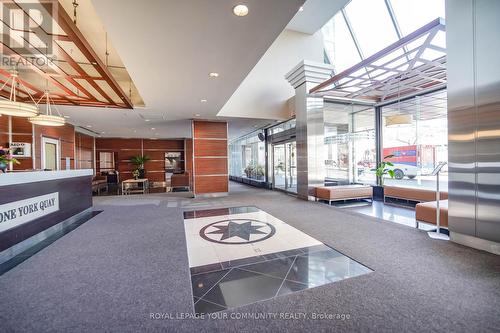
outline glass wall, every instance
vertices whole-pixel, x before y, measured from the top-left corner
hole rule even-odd
[[[229,142],[229,176],[248,178],[261,181],[265,181],[265,167],[266,163],[265,152],[265,142],[260,140],[258,136],[260,132],[264,136],[264,131],[258,131]]]
[[[370,170],[374,168],[376,163],[375,134],[375,112],[373,107],[369,107],[358,105],[334,103],[327,102],[324,106],[324,132],[326,155],[325,165],[327,182],[346,183],[376,183],[375,175]]]
[[[295,128],[296,124],[296,119],[294,118],[289,120],[288,120],[270,128],[269,129],[269,135],[272,135],[277,134],[284,131]]]
[[[381,107],[382,125],[382,157],[394,155],[386,160],[394,164],[395,176],[393,180],[388,176],[384,177],[384,184],[389,185],[430,188],[436,188],[435,177],[430,175],[439,162],[447,162],[448,154],[447,121],[447,102],[446,89],[433,93],[415,97],[406,100]],[[324,129],[326,156],[325,164],[326,174],[326,182],[341,183],[357,183],[376,184],[375,170],[377,149],[376,150],[375,108],[363,106],[326,102],[324,108]],[[443,190],[447,189],[447,166],[441,172],[440,185]]]
[[[439,17],[445,18],[445,0],[352,0],[337,13],[322,29],[323,41],[326,61],[334,66],[334,73],[339,73],[351,67],[435,19]]]
[[[433,169],[440,161],[447,162],[448,156],[447,117],[447,101],[446,90],[416,97],[397,103],[382,107],[382,118],[383,156],[391,155],[395,156],[389,159],[394,165],[395,179],[385,178],[385,185],[398,185],[414,187],[435,188],[435,176],[431,176]],[[447,170],[446,165],[441,173],[440,185],[443,190],[447,189]]]

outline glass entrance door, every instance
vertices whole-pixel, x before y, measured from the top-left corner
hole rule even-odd
[[[296,143],[295,141],[289,142],[285,144],[286,156],[286,190],[290,192],[297,193],[297,168],[296,147]]]
[[[286,182],[285,163],[286,159],[285,154],[285,144],[273,145],[273,187],[279,189],[286,190]]]
[[[273,145],[273,188],[295,193],[297,193],[297,167],[296,163],[297,159],[296,154],[296,141]]]

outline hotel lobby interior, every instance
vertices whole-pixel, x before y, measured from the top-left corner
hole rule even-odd
[[[6,0],[0,2],[2,25],[0,79],[0,332],[331,332],[499,332],[500,320],[500,0]]]

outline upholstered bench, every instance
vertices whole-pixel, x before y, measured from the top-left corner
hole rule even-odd
[[[436,201],[436,194],[435,190],[430,189],[416,188],[403,187],[391,186],[384,186],[384,203],[386,200],[386,198],[391,198],[417,202],[421,202]],[[444,200],[448,198],[448,192],[440,192],[440,199]]]
[[[436,224],[436,217],[437,201],[429,201],[431,202],[418,203],[415,209],[416,213],[417,229],[418,227],[418,223],[421,222],[431,224]],[[440,227],[448,227],[448,200],[440,200]]]
[[[346,200],[357,199],[372,199],[373,193],[373,188],[368,185],[338,185],[340,186],[318,187],[315,188],[315,195],[316,201],[320,200],[324,200],[329,202],[330,205],[332,201]]]

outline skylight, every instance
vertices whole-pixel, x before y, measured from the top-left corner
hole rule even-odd
[[[372,55],[419,28],[439,17],[445,18],[445,0],[352,0],[327,23],[322,29],[325,51],[327,58],[334,68],[334,74],[337,74]],[[444,48],[444,37],[441,36],[439,46]],[[412,44],[407,46],[411,51]]]

